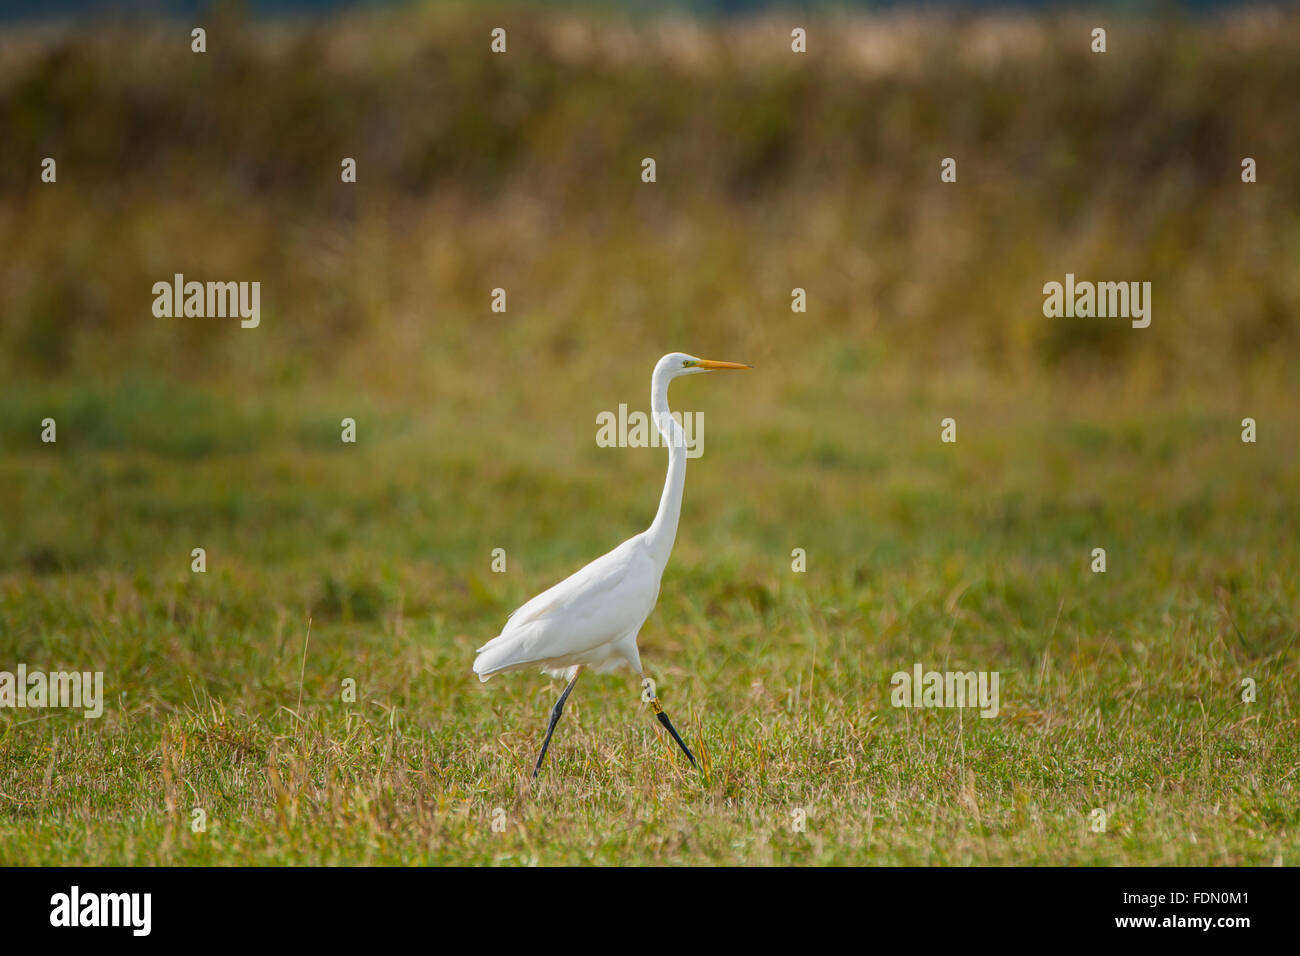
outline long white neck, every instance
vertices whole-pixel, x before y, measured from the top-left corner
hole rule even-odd
[[[670,377],[666,369],[655,368],[651,388],[651,407],[655,425],[669,448],[669,465],[657,513],[645,536],[651,552],[662,568],[666,565],[674,544],[679,520],[686,469],[686,439],[683,429],[672,417],[668,406],[667,393]]]

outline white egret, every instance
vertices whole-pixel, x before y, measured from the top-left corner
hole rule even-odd
[[[656,516],[647,530],[631,538],[516,609],[500,634],[478,649],[473,669],[483,682],[497,673],[534,666],[552,677],[566,676],[568,683],[552,710],[549,726],[533,772],[536,778],[565,703],[584,667],[603,673],[629,664],[642,680],[643,696],[650,702],[655,715],[694,765],[694,757],[661,707],[651,682],[643,673],[637,645],[638,633],[656,604],[661,578],[676,538],[684,485],[687,452],[684,430],[670,413],[666,392],[674,378],[716,370],[751,368],[744,364],[706,360],[679,352],[663,355],[654,368],[651,386],[651,405],[654,421],[670,452],[667,473]]]

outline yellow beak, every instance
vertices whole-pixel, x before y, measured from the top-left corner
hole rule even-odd
[[[753,366],[738,363],[700,359],[695,363],[696,367],[709,370],[722,370],[726,369],[737,370],[749,369]]]

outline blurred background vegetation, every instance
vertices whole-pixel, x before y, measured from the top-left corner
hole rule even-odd
[[[669,347],[850,367],[866,373],[902,365],[931,377],[956,368],[1009,378],[1107,376],[1158,389],[1185,385],[1247,389],[1262,378],[1294,376],[1300,307],[1300,55],[1300,15],[1262,10],[1200,18],[1110,19],[1110,53],[1089,53],[1089,17],[810,16],[799,14],[708,20],[512,7],[495,12],[434,5],[347,13],[319,20],[253,21],[232,5],[205,16],[209,53],[189,52],[189,21],[110,23],[97,31],[53,26],[7,30],[0,48],[0,371],[10,383],[147,373],[251,388],[317,378],[427,399],[439,391],[430,370],[475,361],[491,347],[541,373],[552,363],[597,366],[613,346],[646,362]],[[151,285],[178,272],[197,279],[261,280],[263,328],[244,333],[221,321],[154,319]],[[1043,319],[1041,285],[1064,276],[1153,282],[1154,322],[1140,333],[1117,321]],[[790,24],[807,24],[812,53],[789,53]],[[489,55],[488,32],[508,26],[509,54]],[[790,314],[790,289],[808,289],[808,314]],[[508,289],[509,313],[488,311],[491,288]],[[958,184],[939,182],[940,159],[957,158]],[[40,160],[57,158],[58,185],[40,183]],[[341,158],[357,158],[359,183],[340,183]],[[642,157],[657,159],[658,184],[639,182]],[[1258,160],[1259,183],[1241,184],[1242,157]]]

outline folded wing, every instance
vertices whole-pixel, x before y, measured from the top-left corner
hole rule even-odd
[[[473,671],[483,680],[503,671],[534,665],[584,663],[581,658],[638,630],[652,609],[658,594],[660,571],[637,536],[597,559],[524,604],[510,616],[501,634],[478,649]]]

